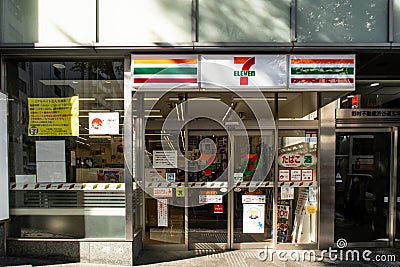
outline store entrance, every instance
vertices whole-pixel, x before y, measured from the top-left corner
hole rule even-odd
[[[145,154],[143,175],[144,179],[137,182],[145,188],[144,215],[144,244],[146,248],[158,247],[217,250],[240,248],[248,246],[263,248],[267,242],[272,243],[274,184],[275,128],[273,116],[263,110],[261,119],[266,123],[258,123],[242,99],[233,97],[233,93],[220,93],[206,97],[202,94],[167,94],[161,99],[157,99],[147,92],[142,99],[142,114],[135,114],[140,108],[134,109],[134,113],[139,119],[142,115],[147,121],[143,124],[137,119],[136,134],[140,133],[142,126],[144,134],[143,153]],[[267,98],[254,98],[253,109],[261,108],[261,103],[267,104]],[[241,114],[236,117],[230,113]],[[263,129],[258,125],[267,125]]]
[[[395,206],[396,189],[395,185],[397,162],[396,156],[397,152],[397,141],[393,138],[398,131],[393,128],[380,128],[376,129],[340,129],[336,136],[336,154],[335,187],[336,191],[335,220],[335,241],[343,237],[349,244],[354,243],[359,246],[391,246],[394,240]]]

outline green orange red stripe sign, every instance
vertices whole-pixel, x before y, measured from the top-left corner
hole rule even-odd
[[[197,85],[198,63],[197,56],[190,55],[186,56],[163,56],[133,56],[132,65],[133,84],[139,86],[147,85],[145,86],[157,87],[157,85],[174,84],[192,84]]]
[[[355,55],[290,55],[289,78],[289,87],[294,88],[298,87],[305,88],[319,88],[323,87],[342,88],[354,88],[355,78]]]

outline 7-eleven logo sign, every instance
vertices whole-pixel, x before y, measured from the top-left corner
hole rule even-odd
[[[239,76],[240,78],[240,85],[248,85],[248,77],[251,76],[255,76],[255,71],[251,71],[250,68],[251,66],[255,64],[255,57],[234,57],[234,64],[238,64],[242,65],[242,67],[240,71],[234,71],[234,76]]]

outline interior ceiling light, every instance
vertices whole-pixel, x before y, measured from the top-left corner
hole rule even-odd
[[[60,63],[57,63],[53,64],[53,68],[54,67],[58,69],[65,69],[65,65]]]
[[[235,97],[234,96],[233,101],[272,101],[276,99],[273,97],[257,98],[245,98]],[[286,101],[287,99],[287,97],[278,97],[278,101]]]
[[[96,101],[96,98],[79,98],[79,101]]]
[[[78,84],[80,82],[73,80],[75,81],[72,81],[73,84]]]
[[[108,101],[124,101],[124,98],[106,98],[103,100]]]
[[[373,82],[375,83],[371,83],[370,86],[371,87],[375,87],[380,85],[380,83],[378,82]]]

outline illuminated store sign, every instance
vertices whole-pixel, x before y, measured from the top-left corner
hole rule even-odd
[[[263,90],[272,89],[305,89],[339,91],[355,90],[355,55],[225,55],[132,55],[132,75],[134,88],[159,89],[171,88],[200,89],[259,89]]]
[[[236,88],[287,88],[287,57],[284,55],[227,55],[202,55],[200,63],[201,67],[201,77],[200,79],[202,88],[219,88],[223,87]]]

